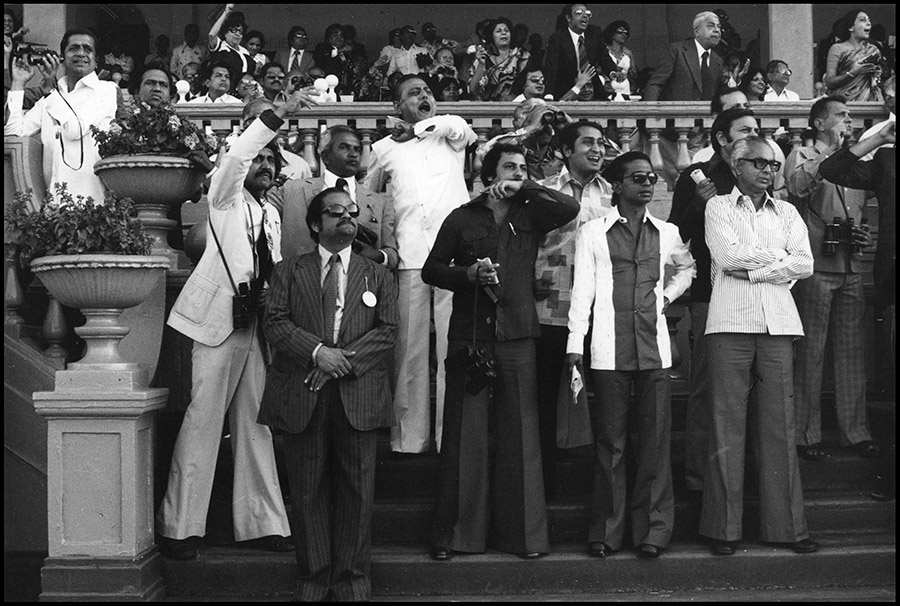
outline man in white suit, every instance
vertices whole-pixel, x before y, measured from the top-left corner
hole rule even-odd
[[[191,400],[176,442],[166,494],[157,517],[161,552],[172,559],[197,558],[199,538],[205,534],[206,520],[224,418],[228,409],[234,461],[233,502],[234,535],[237,541],[253,541],[252,546],[275,551],[290,551],[294,546],[285,538],[291,534],[277,474],[270,429],[256,423],[265,381],[263,346],[258,336],[258,308],[265,299],[265,286],[272,266],[281,260],[279,216],[266,201],[265,193],[279,173],[281,160],[274,138],[286,115],[312,103],[306,89],[295,92],[283,106],[265,112],[247,128],[225,155],[212,179],[208,196],[210,232],[203,255],[173,307],[167,324],[193,340]],[[234,295],[248,287],[253,304],[240,306]]]

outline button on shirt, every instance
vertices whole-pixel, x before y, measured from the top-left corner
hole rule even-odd
[[[469,125],[460,116],[444,115],[420,121],[414,127],[415,138],[400,144],[387,136],[373,144],[367,172],[366,187],[376,192],[381,192],[386,181],[390,176],[390,192],[393,198],[395,210],[395,231],[400,259],[399,269],[421,269],[433,245],[439,229],[452,210],[468,202],[470,197],[464,178],[465,148],[477,140],[477,136]]]
[[[813,260],[806,226],[796,209],[789,203],[767,196],[762,208],[757,212],[752,201],[736,188],[729,195],[713,197],[706,206],[706,237],[712,260],[712,292],[705,334],[722,333],[741,333],[804,336],[803,327],[789,289],[795,281],[809,277],[813,271]],[[725,270],[748,269],[750,281],[726,275]]]
[[[568,316],[574,274],[576,233],[579,228],[587,222],[605,215],[611,208],[612,189],[608,182],[597,175],[583,187],[564,167],[563,172],[540,182],[544,186],[571,196],[580,203],[580,210],[576,219],[546,234],[542,240],[535,263],[535,279],[544,281],[544,288],[549,284],[550,295],[544,300],[535,301],[540,324],[544,325],[567,326]]]

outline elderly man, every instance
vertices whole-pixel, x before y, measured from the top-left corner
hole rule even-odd
[[[289,48],[285,50],[279,50],[276,56],[276,61],[287,69],[289,73],[294,72],[298,72],[306,76],[310,68],[315,65],[311,51],[307,51],[308,41],[308,35],[306,31],[303,27],[295,25],[290,28],[287,38]]]
[[[231,95],[228,91],[231,89],[231,81],[232,75],[227,65],[223,62],[213,61],[206,66],[204,70],[204,85],[207,89],[207,93],[189,101],[189,103],[198,104],[225,103],[243,103],[240,99]]]
[[[794,432],[793,363],[793,340],[803,335],[803,327],[789,289],[793,283],[811,276],[814,266],[806,227],[796,209],[789,203],[774,199],[767,193],[777,164],[771,149],[763,139],[755,136],[737,141],[731,151],[731,167],[738,185],[730,194],[713,197],[706,205],[706,238],[711,254],[712,291],[706,328],[711,399],[709,453],[704,477],[700,533],[711,540],[714,555],[732,555],[742,535],[743,495],[747,417],[752,418],[759,459],[757,464],[760,502],[760,540],[787,545],[797,553],[812,553],[820,547],[809,538]]]
[[[595,68],[593,79],[595,91],[601,91],[594,97],[598,100],[608,99],[608,94],[597,74],[609,74],[618,70],[615,63],[606,48],[600,27],[588,25],[593,13],[585,4],[572,4],[565,7],[565,15],[566,27],[551,34],[549,38],[543,68],[547,83],[547,91],[557,99],[561,99],[569,89],[576,85],[577,77],[590,66]]]
[[[7,102],[9,114],[4,130],[4,135],[25,137],[40,133],[43,146],[43,173],[47,191],[54,195],[57,184],[66,184],[73,197],[79,196],[91,197],[99,203],[105,199],[105,190],[99,178],[93,172],[94,165],[100,158],[96,142],[90,131],[91,125],[105,130],[115,116],[121,93],[115,83],[100,81],[96,73],[96,40],[93,33],[87,30],[72,29],[66,32],[61,40],[60,47],[65,75],[49,95],[37,101],[27,113],[23,111],[24,87],[34,74],[34,68],[23,58],[15,59],[12,66],[11,88]]]
[[[764,101],[792,102],[801,100],[799,96],[796,92],[787,89],[792,73],[787,63],[782,60],[776,59],[769,62],[766,68],[766,75],[770,88],[765,92]]]
[[[688,101],[712,99],[721,76],[723,62],[720,56],[712,51],[719,42],[721,34],[719,18],[714,12],[701,12],[695,16],[693,23],[693,36],[691,40],[677,42],[670,44],[662,63],[656,68],[646,86],[644,96],[644,101]]]
[[[810,111],[809,124],[815,135],[815,144],[796,148],[788,157],[786,169],[790,202],[796,206],[807,227],[814,260],[814,275],[794,286],[793,293],[806,335],[797,345],[794,374],[797,449],[800,456],[810,460],[822,460],[828,455],[821,442],[821,391],[826,341],[830,338],[836,353],[831,371],[835,385],[835,404],[841,443],[862,456],[873,457],[880,455],[880,447],[873,442],[866,411],[865,332],[863,320],[865,313],[861,253],[868,240],[868,228],[861,225],[865,213],[866,197],[864,190],[846,188],[827,181],[820,173],[819,167],[826,158],[842,148],[845,138],[852,133],[852,119],[843,98],[831,96],[818,99]],[[842,228],[837,243],[831,242],[827,233],[836,216]]]
[[[421,270],[444,220],[451,211],[470,200],[464,177],[465,150],[477,140],[475,132],[461,117],[451,115],[435,116],[436,102],[430,88],[421,77],[407,75],[401,77],[393,89],[394,105],[400,116],[393,126],[391,136],[373,143],[365,184],[371,190],[381,192],[389,177],[396,215],[395,232],[400,258],[398,269],[400,326],[396,350],[395,424],[392,430],[392,450],[411,454],[427,452],[431,445],[429,342],[433,298],[437,367],[437,401],[435,417],[435,444],[440,448],[444,393],[444,361],[446,357],[449,321],[452,309],[451,292],[438,288],[434,289],[422,281]]]
[[[321,176],[288,181],[280,188],[272,189],[269,199],[282,215],[282,253],[285,259],[315,250],[315,244],[306,225],[307,208],[311,200],[324,189],[338,187],[348,193],[350,197],[360,208],[360,214],[357,221],[359,236],[354,242],[353,249],[358,254],[394,270],[399,262],[395,233],[395,219],[393,202],[389,196],[372,191],[356,181],[362,151],[359,134],[353,129],[344,125],[335,125],[326,130],[321,139],[319,152],[323,167]]]

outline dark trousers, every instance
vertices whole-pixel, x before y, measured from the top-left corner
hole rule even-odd
[[[494,343],[479,342],[494,358],[498,376],[490,387],[473,396],[466,391],[466,369],[457,364],[459,352],[466,348],[467,342],[450,341],[447,361],[446,390],[438,495],[435,506],[434,543],[462,552],[479,553],[486,551],[488,529],[492,529],[497,549],[512,553],[549,552],[549,545],[538,428],[535,346],[533,338]],[[489,451],[489,426],[492,416],[495,429],[493,463]]]
[[[374,431],[358,431],[352,427],[346,417],[336,380],[330,380],[322,391],[309,424],[301,434],[283,434],[287,469],[292,496],[291,518],[299,575],[297,598],[304,601],[322,601],[330,590],[334,599],[340,601],[361,601],[371,599],[371,582],[369,574],[371,555],[371,535],[376,457],[376,435]]]
[[[637,467],[629,508],[634,546],[648,544],[663,548],[667,547],[672,535],[674,519],[674,497],[670,454],[671,432],[671,391],[668,369],[635,371],[591,370],[596,397],[590,407],[595,443],[595,457],[589,542],[603,542],[614,550],[622,549],[626,512],[626,474],[625,451],[629,417],[638,423],[634,448]],[[634,408],[629,405],[632,385],[635,393]]]

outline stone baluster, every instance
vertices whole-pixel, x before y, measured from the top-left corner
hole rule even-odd
[[[492,124],[490,119],[476,119],[473,120],[473,129],[477,136],[476,152],[473,157],[472,163],[471,174],[472,179],[475,180],[480,173],[482,165],[481,159],[478,154],[483,148],[487,141],[487,134],[491,128]]]
[[[18,309],[24,304],[24,293],[16,271],[15,246],[11,244],[5,244],[5,271],[6,269],[4,296],[5,310],[5,333],[15,337],[20,336],[24,321],[18,313]]]
[[[58,369],[64,369],[66,366],[66,358],[67,354],[66,350],[62,347],[61,343],[68,333],[68,327],[63,314],[62,305],[48,293],[49,301],[47,313],[42,328],[42,333],[47,346],[44,350],[43,355]]]
[[[625,126],[619,125],[617,129],[618,139],[621,150],[624,153],[631,151],[631,137],[634,127],[632,126]]]
[[[649,156],[654,170],[661,173],[664,167],[663,161],[660,149],[660,142],[659,144],[661,128],[648,126],[647,131],[649,136],[650,150]],[[648,124],[651,120],[647,120]]]
[[[360,141],[362,149],[360,159],[360,171],[365,171],[368,167],[371,156],[372,144],[372,139],[376,130],[377,124],[375,119],[361,118],[356,120],[356,128],[360,135]]]
[[[796,128],[792,126],[789,130],[790,134],[790,142],[793,149],[797,149],[803,145],[802,135],[805,128]]]
[[[302,139],[302,156],[309,165],[313,175],[319,175],[319,167],[316,155],[316,129],[304,128],[300,131]]]
[[[676,144],[677,144],[677,154],[675,166],[679,173],[690,165],[690,155],[688,147],[689,137],[691,129],[687,127],[677,127],[676,130],[678,136]]]

